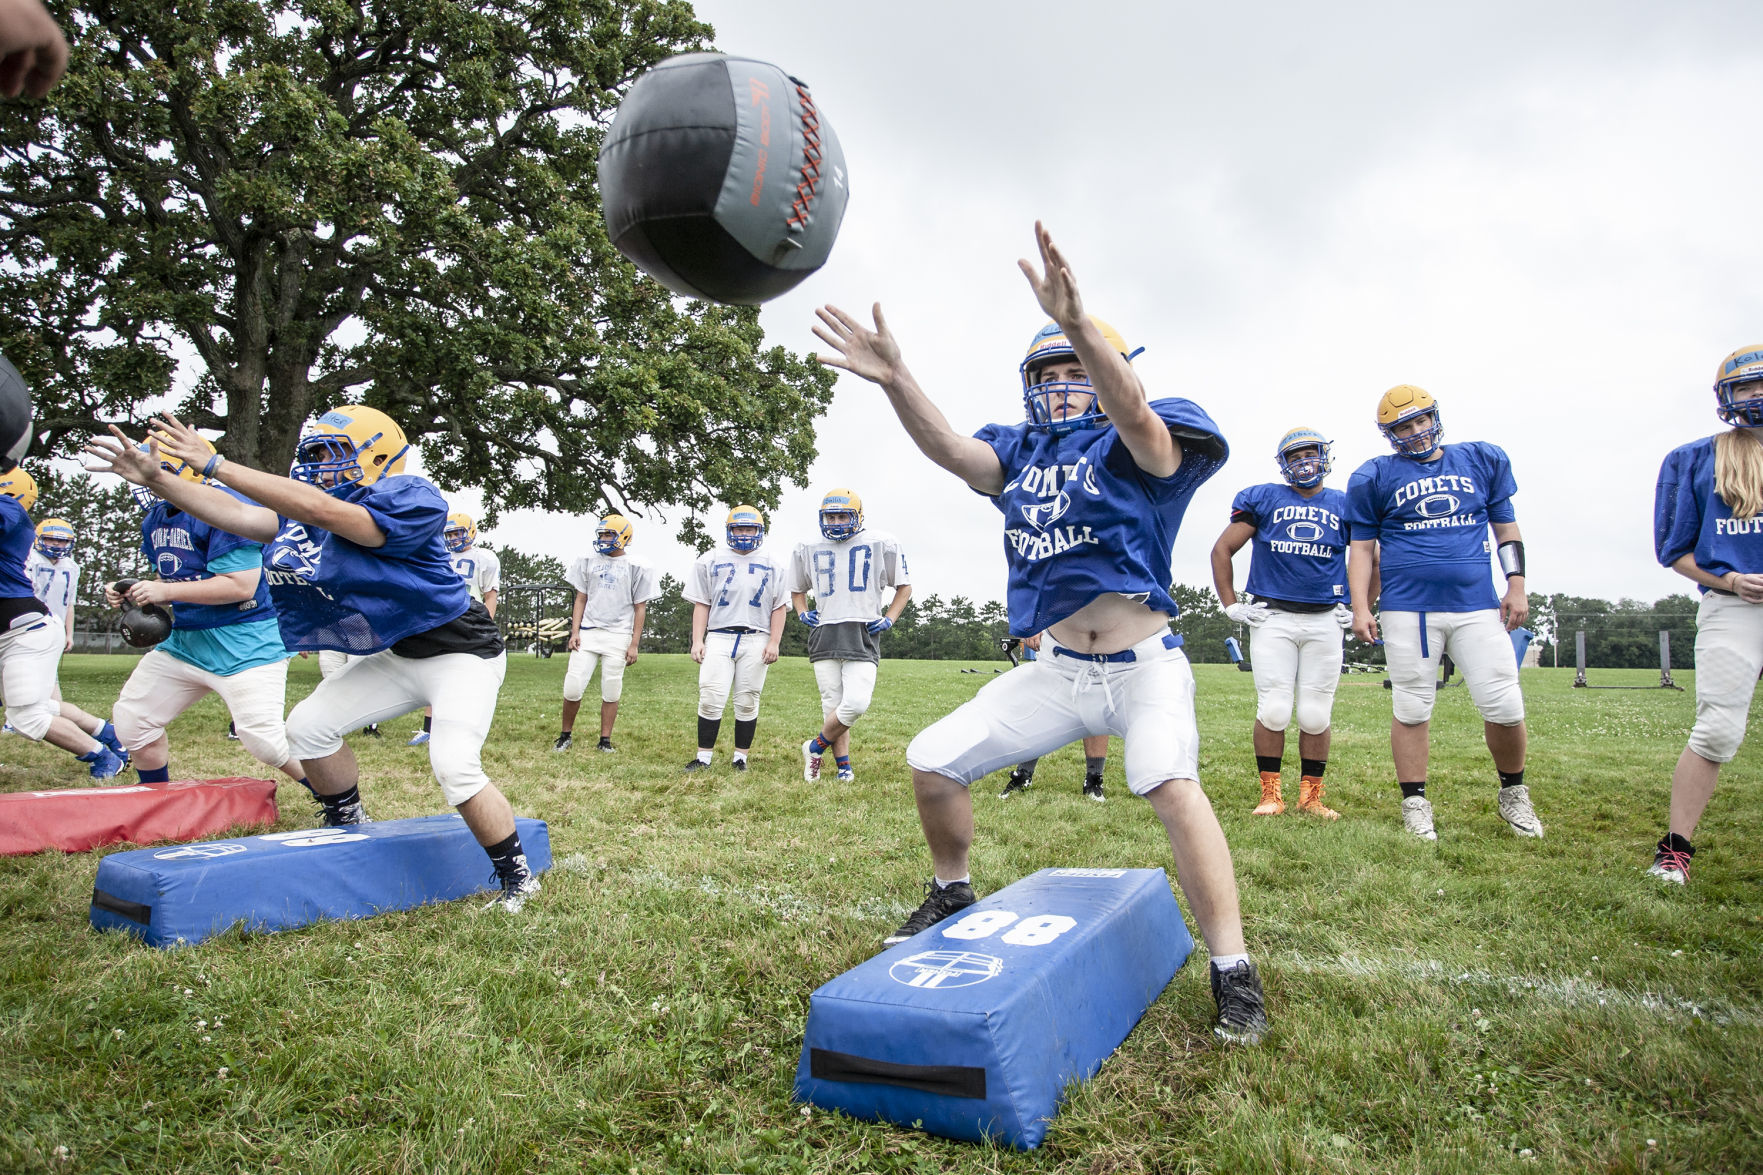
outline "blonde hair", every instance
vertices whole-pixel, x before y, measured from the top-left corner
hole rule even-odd
[[[1734,428],[1715,437],[1715,490],[1732,512],[1735,518],[1750,519],[1763,512],[1763,440],[1755,429]]]

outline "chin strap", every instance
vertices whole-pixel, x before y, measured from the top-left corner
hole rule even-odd
[[[1518,540],[1509,540],[1499,544],[1497,551],[1499,564],[1503,572],[1508,578],[1525,575],[1525,550],[1523,542]]]

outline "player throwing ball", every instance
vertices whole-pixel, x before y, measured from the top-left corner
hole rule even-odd
[[[1517,835],[1540,838],[1545,834],[1524,781],[1527,730],[1516,659],[1509,632],[1523,624],[1528,614],[1524,548],[1511,499],[1517,488],[1506,452],[1486,441],[1443,445],[1441,416],[1435,399],[1421,388],[1403,384],[1388,390],[1379,401],[1376,422],[1395,452],[1366,462],[1351,477],[1347,493],[1347,520],[1350,531],[1349,577],[1354,634],[1368,642],[1382,636],[1393,694],[1392,755],[1401,792],[1404,829],[1419,838],[1437,840],[1432,807],[1425,790],[1429,752],[1429,727],[1440,655],[1448,653],[1461,671],[1474,703],[1484,719],[1484,735],[1499,777],[1498,811]],[[1490,526],[1506,585],[1503,597],[1495,598],[1489,567]]]
[[[1284,812],[1281,775],[1286,730],[1296,704],[1301,769],[1299,811],[1333,820],[1339,815],[1323,803],[1323,778],[1330,745],[1332,706],[1343,660],[1343,628],[1351,625],[1352,614],[1347,605],[1345,494],[1322,484],[1331,469],[1330,442],[1314,429],[1296,428],[1281,438],[1274,457],[1285,481],[1246,487],[1233,501],[1230,520],[1210,553],[1215,588],[1229,618],[1252,629],[1251,666],[1259,700],[1252,735],[1262,794],[1254,815],[1277,815]],[[1255,602],[1241,602],[1234,589],[1234,555],[1252,539],[1254,543],[1246,588]]]
[[[447,802],[455,807],[489,857],[502,891],[491,905],[516,913],[540,884],[528,867],[509,803],[482,770],[481,750],[493,717],[507,661],[497,628],[451,565],[442,538],[448,505],[430,481],[402,472],[409,447],[401,428],[382,411],[348,404],[321,415],[299,439],[291,478],[259,471],[216,455],[195,430],[167,416],[156,422],[146,450],[135,448],[117,428],[85,448],[102,469],[119,474],[207,524],[263,544],[263,564],[285,644],[296,651],[340,651],[357,657],[325,679],[287,717],[287,736],[324,808],[327,827],[366,821],[358,787],[359,766],[343,735],[431,704],[434,709],[430,762]],[[194,464],[215,486],[186,481],[162,468],[158,450],[174,461]]]
[[[861,498],[853,490],[838,488],[824,496],[818,515],[821,538],[797,545],[792,558],[789,585],[794,608],[811,630],[807,650],[822,701],[823,722],[818,733],[802,744],[805,781],[816,781],[822,773],[825,753],[831,749],[839,782],[855,780],[849,752],[849,731],[872,703],[880,653],[880,636],[897,622],[911,595],[910,578],[905,555],[893,535],[866,529]],[[891,589],[893,596],[884,608],[883,599]],[[811,595],[815,607],[806,606]]]
[[[724,711],[732,695],[735,717],[733,768],[745,772],[756,727],[760,697],[769,666],[777,660],[789,602],[782,572],[762,550],[765,532],[764,516],[752,505],[736,505],[730,512],[725,525],[726,548],[706,552],[695,561],[682,596],[692,604],[691,657],[700,665],[696,756],[684,766],[687,773],[705,770],[711,765]]]
[[[1658,560],[1697,584],[1702,594],[1697,616],[1696,659],[1696,718],[1686,746],[1673,772],[1668,829],[1658,844],[1650,874],[1672,884],[1686,884],[1694,848],[1690,840],[1714,790],[1721,765],[1734,759],[1746,732],[1751,700],[1763,665],[1763,481],[1763,344],[1738,349],[1721,362],[1715,384],[1717,414],[1729,430],[1674,449],[1664,460],[1655,491],[1655,541]]]
[[[1085,313],[1073,273],[1045,230],[1035,225],[1041,264],[1019,263],[1043,311],[1054,320],[1036,334],[1021,368],[1027,422],[987,426],[972,438],[957,434],[916,383],[877,305],[872,330],[834,306],[821,307],[816,334],[839,354],[821,360],[881,385],[904,428],[927,457],[994,501],[1005,517],[1004,544],[1009,570],[1008,603],[1012,635],[1048,634],[1040,658],[997,677],[968,702],[918,735],[908,749],[917,807],[936,871],[924,903],[887,941],[904,941],[976,901],[967,869],[974,827],[969,785],[988,773],[1094,733],[1124,737],[1127,785],[1148,800],[1167,831],[1179,880],[1212,954],[1211,984],[1219,1009],[1214,1031],[1224,1040],[1255,1043],[1267,1027],[1260,980],[1245,951],[1230,850],[1198,778],[1193,674],[1169,623],[1179,610],[1169,594],[1171,547],[1193,491],[1224,463],[1229,450],[1207,414],[1188,400],[1148,400],[1120,335]]]
[[[626,517],[612,512],[598,521],[593,551],[571,562],[565,577],[575,590],[568,647],[570,656],[564,684],[560,734],[552,748],[557,752],[571,749],[573,725],[588,684],[598,667],[602,696],[597,751],[613,753],[611,737],[621,699],[624,670],[637,661],[648,601],[660,594],[655,568],[626,552],[635,530]]]

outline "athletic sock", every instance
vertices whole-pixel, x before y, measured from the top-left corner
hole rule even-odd
[[[1318,759],[1300,758],[1301,774],[1306,777],[1319,779],[1323,776],[1326,765],[1326,759]]]
[[[1425,797],[1426,781],[1422,780],[1417,782],[1402,782],[1399,784],[1403,798]]]
[[[93,733],[93,737],[105,745],[115,747],[117,740],[115,729],[112,723],[108,720],[103,720],[99,730]]]
[[[835,764],[838,770],[842,771],[851,769],[851,762],[850,758],[847,754],[846,756],[835,756]]]
[[[1266,774],[1279,775],[1282,768],[1281,756],[1272,756],[1256,755],[1258,772]]]
[[[1250,961],[1247,953],[1235,953],[1226,955],[1212,955],[1209,963],[1213,969],[1220,971],[1227,970],[1241,963]]]
[[[1104,773],[1108,756],[1104,754],[1100,756],[1085,756],[1086,775],[1093,776],[1098,776]]]
[[[697,746],[701,748],[713,748],[719,735],[721,718],[707,718],[700,716],[697,719]]]
[[[747,761],[748,757],[748,751],[737,749],[733,752],[732,761],[738,763],[743,763]]]
[[[137,768],[137,776],[140,783],[162,783],[169,782],[169,765],[156,769]]]
[[[970,874],[965,874],[960,878],[947,880],[939,878],[934,878],[935,885],[939,889],[943,889],[957,884],[970,883]]]
[[[1524,785],[1524,769],[1522,768],[1513,773],[1497,771],[1500,782],[1501,789]]]
[[[1694,850],[1689,840],[1681,835],[1668,831],[1660,843],[1662,847],[1693,856]]]
[[[432,716],[425,716],[422,723],[422,732],[431,732]]]
[[[757,717],[749,719],[736,719],[735,726],[735,743],[737,747],[751,748],[757,725]]]
[[[567,729],[560,730],[559,738],[572,736],[572,731]]]
[[[708,765],[713,761],[713,751],[705,750],[699,750],[696,755],[696,760]]]
[[[499,879],[505,881],[519,878],[524,874],[530,873],[518,833],[516,831],[494,845],[484,846]]]
[[[328,813],[338,813],[347,806],[359,803],[360,799],[358,786],[352,786],[344,792],[333,795],[319,795],[319,799]]]
[[[823,754],[831,744],[818,732],[810,742],[810,750],[816,754]]]

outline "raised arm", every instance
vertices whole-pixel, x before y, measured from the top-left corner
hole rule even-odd
[[[1040,273],[1027,259],[1018,262],[1044,312],[1062,328],[1093,387],[1100,407],[1119,434],[1138,467],[1149,476],[1161,478],[1174,474],[1182,462],[1182,448],[1169,431],[1169,426],[1149,408],[1143,385],[1124,356],[1112,348],[1086,313],[1072,270],[1042,224],[1036,221],[1035,232],[1041,263]]]
[[[821,363],[846,370],[880,386],[912,440],[930,460],[953,473],[982,494],[995,495],[1003,491],[1004,481],[1002,466],[990,446],[981,440],[955,432],[939,409],[926,396],[902,360],[900,349],[887,327],[879,302],[873,306],[874,331],[835,306],[827,305],[816,310],[821,323],[813,328],[815,335],[839,354],[817,356]]]
[[[173,506],[217,528],[261,543],[273,540],[280,526],[274,510],[242,501],[211,486],[188,481],[163,468],[160,439],[150,434],[145,451],[114,426],[110,426],[111,436],[94,436],[82,450],[92,460],[84,466],[89,471],[114,473],[132,483],[143,486]],[[199,460],[205,462],[209,455],[204,447]]]

